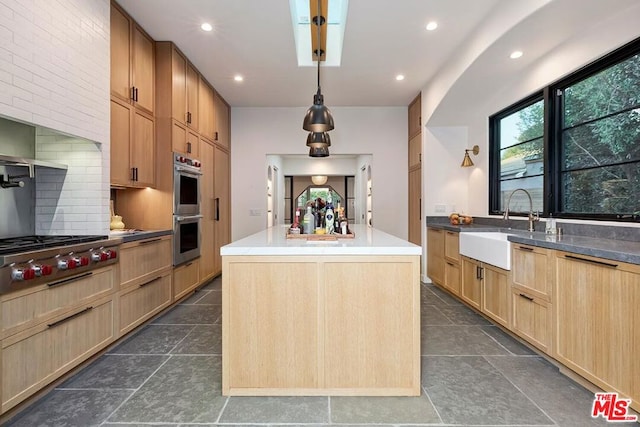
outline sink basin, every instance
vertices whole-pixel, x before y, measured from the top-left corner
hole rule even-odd
[[[461,232],[459,236],[459,246],[461,254],[506,270],[510,270],[511,260],[511,243],[507,239],[508,236],[513,234],[498,232]]]

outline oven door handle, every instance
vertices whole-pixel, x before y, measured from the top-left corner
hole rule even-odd
[[[188,168],[187,168],[180,166],[175,166],[175,171],[180,172],[182,172],[186,174],[189,174],[197,176],[201,176],[202,174],[202,172]]]
[[[178,222],[182,222],[195,219],[199,219],[203,217],[202,215],[191,215],[189,216],[175,216],[175,221]]]

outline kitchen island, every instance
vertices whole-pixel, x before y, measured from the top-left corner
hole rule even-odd
[[[224,395],[264,396],[269,395],[329,395],[420,396],[420,247],[370,227],[353,225],[355,238],[321,241],[286,238],[286,226],[273,227],[222,247],[222,346],[223,358],[222,391]]]

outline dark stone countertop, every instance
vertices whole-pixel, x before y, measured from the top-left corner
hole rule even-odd
[[[426,224],[429,227],[456,232],[502,232],[511,234],[507,239],[512,242],[584,255],[633,264],[640,265],[640,242],[624,240],[601,238],[573,235],[548,235],[543,232],[528,232],[524,230],[504,228],[496,226],[483,224],[455,225],[435,222]]]
[[[159,237],[167,235],[171,235],[174,231],[169,229],[170,230],[134,230],[112,231],[110,233],[110,238],[120,238],[122,243],[126,243],[139,240],[142,240]]]

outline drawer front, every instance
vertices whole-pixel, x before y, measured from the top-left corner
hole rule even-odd
[[[31,329],[3,340],[2,359],[2,412],[6,411],[77,365],[114,340],[114,324],[113,320],[114,308],[113,299],[110,297],[82,306]]]
[[[172,245],[170,236],[162,236],[164,237],[137,242],[128,243],[121,246],[120,267],[120,278],[121,288],[138,283],[146,282],[148,279],[157,276],[160,271],[172,265]]]
[[[545,249],[521,244],[514,244],[512,255],[512,279],[514,284],[527,290],[529,294],[550,301],[552,277],[550,273],[552,265],[549,261],[549,251]]]
[[[45,285],[40,286],[21,292],[17,292],[5,295],[2,299],[2,318],[3,338],[32,326],[46,318],[66,311],[70,308],[89,300],[101,297],[109,294],[115,289],[115,266],[110,266],[103,269],[95,270]]]
[[[178,300],[196,288],[199,282],[199,261],[197,258],[196,260],[175,268],[173,275],[174,300]]]
[[[129,331],[166,307],[170,304],[172,299],[171,286],[171,274],[169,270],[164,276],[160,276],[130,289],[121,292],[119,304],[119,331],[121,335]]]
[[[549,354],[550,334],[550,321],[551,311],[549,305],[546,301],[537,298],[518,289],[514,288],[512,291],[512,304],[513,310],[512,319],[514,332],[544,352]]]

